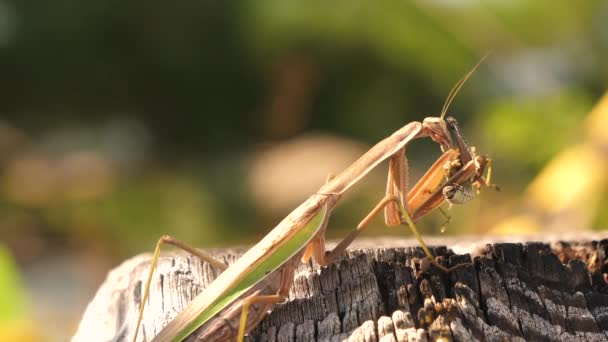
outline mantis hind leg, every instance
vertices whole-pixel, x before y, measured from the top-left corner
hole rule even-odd
[[[250,306],[254,304],[260,303],[265,304],[273,304],[278,303],[283,301],[287,298],[279,293],[275,295],[257,295],[251,296],[247,298],[243,301],[243,306],[241,314],[239,329],[237,337],[237,342],[243,342],[247,323],[247,318]]]
[[[161,246],[164,244],[169,244],[186,251],[193,255],[194,255],[213,266],[223,271],[228,267],[228,265],[205,252],[197,249],[187,244],[168,235],[164,235],[157,242],[150,269],[146,282],[145,281],[144,293],[141,299],[140,307],[133,342],[136,341],[143,316],[143,312],[145,307],[145,303],[148,298],[150,286],[153,274],[159,259]]]

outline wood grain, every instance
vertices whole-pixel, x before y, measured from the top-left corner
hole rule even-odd
[[[608,240],[598,240],[602,236],[592,235],[593,239],[550,244],[538,242],[515,243],[501,242],[489,244],[471,240],[469,249],[475,254],[474,262],[447,274],[421,261],[424,255],[419,247],[366,248],[365,246],[402,245],[398,239],[381,240],[375,239],[362,240],[336,263],[321,268],[311,262],[298,268],[288,302],[276,305],[272,311],[248,337],[248,341],[425,341],[429,340],[488,341],[608,341],[608,296],[606,256],[608,252]],[[141,294],[141,285],[150,264],[150,254],[133,257],[111,271],[87,309],[72,341],[131,341]],[[204,262],[187,255],[174,253],[162,256],[153,282],[151,296],[144,315],[142,340],[148,341],[194,297],[202,291],[219,273]],[[443,246],[432,250],[447,267],[472,261],[470,254],[455,254]],[[219,252],[220,258],[230,263],[243,251],[238,249]]]

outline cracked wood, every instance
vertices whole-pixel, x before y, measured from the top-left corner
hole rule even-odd
[[[336,263],[322,268],[310,263],[299,266],[288,302],[276,305],[272,311],[248,337],[249,341],[419,341],[446,339],[461,341],[608,341],[608,296],[606,256],[608,252],[608,240],[586,242],[555,243],[551,246],[541,243],[498,243],[486,245],[471,265],[464,266],[448,274],[419,262],[425,256],[420,248],[367,248],[351,250]],[[112,271],[87,309],[73,341],[127,341],[131,337],[141,293],[141,283],[149,267],[150,255],[130,259]],[[197,258],[180,254],[162,256],[151,290],[151,295],[144,317],[142,338],[148,341],[194,297],[202,291],[219,273]],[[456,255],[444,247],[432,249],[446,266],[470,262],[470,255]],[[234,261],[239,252],[227,251],[221,256],[229,263]]]

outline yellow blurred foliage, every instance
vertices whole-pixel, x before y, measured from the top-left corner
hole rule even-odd
[[[607,183],[608,175],[608,159],[606,155],[608,143],[608,93],[606,93],[590,113],[585,124],[586,131],[583,143],[578,145],[567,148],[557,155],[530,184],[523,199],[525,213],[504,220],[491,229],[491,233],[514,234],[525,232],[536,232],[545,230],[558,231],[565,231],[574,227],[578,230],[583,229],[589,229]]]
[[[34,342],[43,340],[41,336],[37,332],[37,327],[33,322],[25,320],[18,320],[20,321],[8,322],[0,322],[0,334],[2,341],[23,342]]]

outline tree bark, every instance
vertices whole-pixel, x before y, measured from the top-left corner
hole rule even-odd
[[[608,252],[608,240],[599,240],[602,236],[578,234],[579,241],[546,243],[534,242],[519,243],[499,242],[490,244],[472,240],[463,244],[463,238],[442,239],[449,244],[475,255],[471,264],[460,267],[448,274],[422,261],[425,256],[419,247],[396,247],[412,242],[393,238],[381,240],[369,239],[361,241],[337,262],[326,267],[319,267],[311,262],[298,267],[288,302],[277,305],[247,338],[252,341],[404,341],[450,340],[461,341],[608,341],[608,267],[605,263]],[[144,282],[150,265],[150,254],[133,257],[111,271],[87,309],[72,341],[131,341]],[[172,253],[161,257],[151,288],[151,295],[144,315],[142,340],[148,341],[221,272],[190,255]],[[438,259],[447,266],[470,262],[471,254],[456,254],[444,247],[431,249]],[[243,250],[231,250],[218,253],[220,259],[232,263]],[[381,248],[367,246],[389,246]]]

